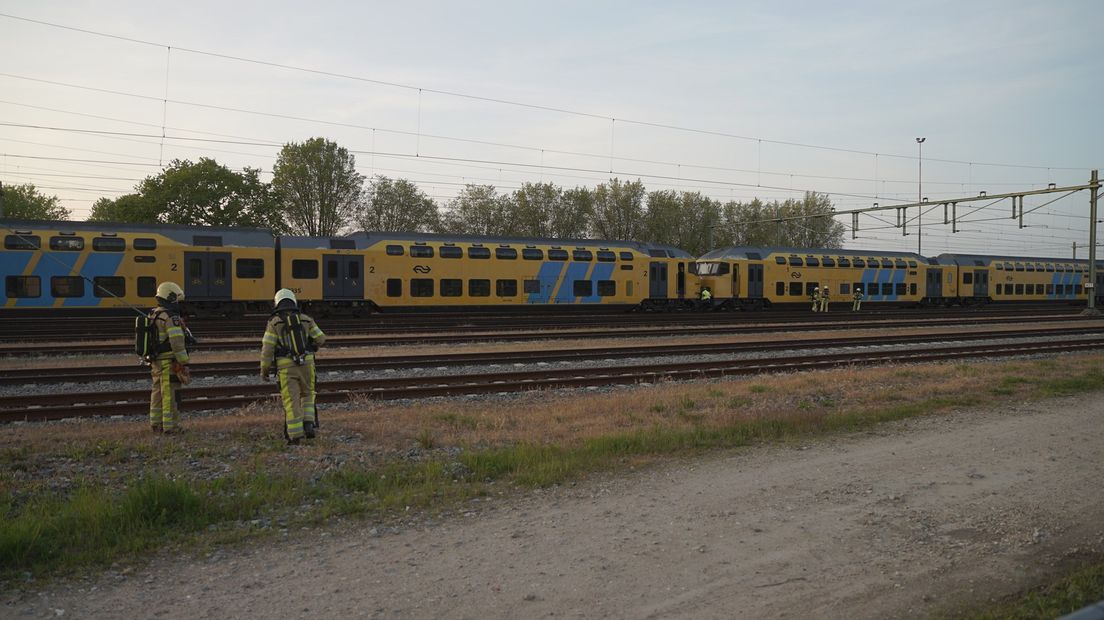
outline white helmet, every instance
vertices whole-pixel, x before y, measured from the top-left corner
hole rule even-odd
[[[175,283],[171,282],[163,282],[156,288],[155,297],[164,300],[169,303],[174,303],[184,299],[185,294],[181,287]]]
[[[274,305],[278,305],[284,300],[290,299],[293,303],[297,304],[297,301],[295,295],[291,290],[286,288],[282,288],[275,294],[274,299]]]

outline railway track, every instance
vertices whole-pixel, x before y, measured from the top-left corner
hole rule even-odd
[[[337,403],[359,398],[386,400],[494,393],[509,393],[548,389],[637,384],[831,368],[839,366],[926,362],[979,357],[998,357],[1104,349],[1104,337],[1072,342],[1036,341],[1014,344],[950,346],[942,345],[908,351],[877,352],[869,351],[742,360],[641,365],[604,369],[574,369],[526,371],[402,378],[331,381],[318,384],[317,403]],[[0,399],[0,421],[45,420],[93,416],[145,415],[148,411],[148,390],[50,394],[33,397],[9,397]],[[205,386],[202,397],[184,391],[184,408],[191,411],[232,409],[260,401],[275,400],[277,396],[272,385]]]
[[[1033,338],[1100,334],[1100,328],[1095,324],[1091,326],[1025,330],[986,331],[968,334],[946,333],[811,339],[768,342],[646,346],[622,347],[601,350],[576,348],[552,350],[507,352],[430,354],[398,356],[382,356],[322,359],[319,366],[320,372],[348,372],[406,368],[450,367],[477,364],[508,364],[570,361],[687,355],[737,354],[747,352],[830,347],[865,346],[1013,338]],[[139,365],[90,368],[82,366],[41,369],[9,369],[0,376],[0,385],[36,385],[106,381],[145,380],[149,378],[149,368]],[[259,367],[256,361],[228,361],[191,364],[193,376],[199,378],[207,376],[253,376]]]
[[[327,339],[327,347],[403,346],[413,344],[454,344],[582,339],[611,339],[668,336],[722,335],[851,329],[856,327],[884,329],[972,325],[993,325],[1028,322],[1037,323],[1074,321],[1083,320],[1094,325],[1100,323],[1073,314],[1033,316],[944,318],[892,320],[856,317],[840,314],[838,320],[791,323],[776,322],[748,324],[688,325],[658,327],[628,327],[616,329],[537,331],[466,331],[462,333],[436,334],[406,334],[402,336],[338,336]],[[133,354],[132,342],[106,343],[36,343],[32,346],[7,343],[0,345],[0,357],[39,355],[61,356],[81,354]],[[227,351],[259,349],[259,331],[255,337],[212,340],[202,340],[196,351],[212,350]]]
[[[437,333],[462,329],[478,329],[511,330],[664,326],[689,324],[726,325],[792,321],[837,321],[844,311],[820,315],[806,311],[776,310],[759,313],[717,312],[713,313],[678,312],[674,313],[583,313],[571,312],[533,315],[485,314],[374,315],[360,319],[337,318],[321,319],[329,335],[374,333],[378,334]],[[0,343],[96,340],[133,337],[133,316],[113,317],[70,317],[62,319],[43,317],[6,317],[0,320]],[[846,314],[853,320],[923,318],[1020,316],[1029,313],[1075,316],[1081,309],[1070,307],[1018,306],[994,308],[989,307],[910,309],[900,308],[880,309]],[[220,338],[261,330],[268,317],[258,316],[248,319],[190,319],[189,326],[201,338]]]

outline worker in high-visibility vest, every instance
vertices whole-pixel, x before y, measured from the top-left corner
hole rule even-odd
[[[857,285],[854,290],[853,296],[853,311],[859,311],[864,296],[863,294],[862,287]]]
[[[828,312],[828,306],[830,295],[830,289],[827,285],[820,289],[820,312]]]
[[[815,287],[810,294],[810,298],[812,303],[812,311],[817,312],[820,304],[819,295],[820,297],[820,291],[819,287]]]

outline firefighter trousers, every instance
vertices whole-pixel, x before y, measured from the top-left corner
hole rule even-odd
[[[149,413],[149,419],[151,428],[156,431],[173,432],[176,428],[179,418],[177,403],[178,390],[180,386],[179,382],[172,371],[172,359],[155,359],[151,365],[151,375],[152,383]]]
[[[310,414],[307,419],[314,423],[313,364],[297,365],[293,364],[277,368],[282,403],[285,414],[285,430],[289,439],[298,439],[304,436],[303,422],[308,406]]]

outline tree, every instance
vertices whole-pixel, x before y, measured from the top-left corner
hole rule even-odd
[[[316,236],[333,236],[348,226],[356,215],[362,191],[364,176],[356,172],[354,156],[334,142],[320,138],[313,138],[302,143],[288,143],[281,149],[273,170],[273,187],[277,195],[286,227],[293,234]]]
[[[71,216],[71,212],[60,205],[60,200],[56,195],[48,196],[37,190],[33,184],[29,183],[15,186],[10,185],[2,187],[2,216],[6,218],[44,220],[66,220]]]
[[[594,193],[594,202],[590,228],[598,238],[616,240],[635,240],[643,237],[643,201],[646,190],[640,181],[623,183],[615,177],[607,184],[599,184]]]
[[[436,202],[419,189],[414,183],[404,179],[392,180],[387,177],[378,175],[372,178],[356,220],[364,230],[399,232],[425,232],[434,231],[440,228],[440,217]]]
[[[662,244],[671,245],[685,250],[693,255],[700,255],[710,250],[715,240],[714,232],[721,220],[721,209],[720,204],[698,192],[677,192],[669,190],[648,193],[646,210],[644,216],[644,236],[640,239]]]
[[[140,194],[127,194],[114,199],[103,197],[97,200],[93,205],[88,221],[139,223],[158,223],[163,210],[161,206],[145,199]]]
[[[589,191],[584,188],[578,188],[565,192],[562,188],[550,183],[524,183],[521,188],[513,193],[510,217],[517,234],[527,236],[559,239],[585,237],[592,202]]]
[[[810,248],[842,248],[846,227],[834,219],[835,211],[827,195],[807,192],[801,200],[792,199],[768,204],[755,200],[748,204],[729,203],[724,206],[723,227],[730,233],[732,245],[749,246],[784,246]]]
[[[454,198],[448,202],[449,211],[442,216],[442,232],[459,234],[505,236],[518,234],[509,216],[512,201],[498,194],[494,186],[469,184]]]

